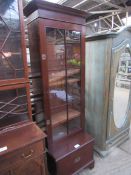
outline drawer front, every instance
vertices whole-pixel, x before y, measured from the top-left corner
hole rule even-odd
[[[43,154],[44,150],[43,143],[42,141],[35,143],[28,146],[20,149],[11,153],[7,154],[6,154],[2,157],[0,159],[0,169],[3,169],[8,167],[17,165],[19,163],[25,163],[25,161],[28,161],[32,159],[33,158],[37,157],[42,154]]]
[[[17,165],[16,167],[13,167],[12,171],[12,175],[45,175],[45,163],[43,157],[44,156],[40,156],[40,157],[32,159],[31,160],[26,162],[27,163]]]
[[[57,163],[57,169],[58,175],[68,175],[66,174],[70,175],[74,173],[84,166],[89,165],[87,164],[93,160],[93,142],[90,143],[78,149],[74,152],[67,156],[61,160],[60,159]]]

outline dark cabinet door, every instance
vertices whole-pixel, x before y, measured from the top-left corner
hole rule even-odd
[[[22,0],[11,0],[3,1],[0,0],[0,130],[16,124],[21,123],[26,120],[29,120],[29,115],[31,119],[31,108],[29,94],[30,93],[29,80],[27,76],[27,63],[26,58],[24,37],[23,14]]]
[[[43,160],[40,158],[38,159],[34,159],[30,161],[25,163],[26,164],[20,165],[13,170],[11,175],[45,175],[45,169]]]
[[[47,58],[48,68],[47,72],[48,76],[48,93],[46,94],[48,99],[49,99],[49,115],[50,117],[52,130],[53,140],[60,138],[67,135],[67,130],[66,126],[67,118],[67,104],[66,85],[66,79],[65,60],[65,47],[64,38],[65,32],[63,29],[49,28],[50,27],[46,28],[46,36],[47,54]]]
[[[75,131],[81,129],[81,89],[82,91],[81,86],[81,56],[82,58],[81,51],[81,33],[80,31],[70,30],[66,30],[65,34],[66,50],[66,71],[67,79],[66,83],[67,83],[66,89],[67,95],[67,103],[68,107],[67,111],[68,121],[68,133],[70,134]]]
[[[46,116],[50,120],[51,126],[52,136],[53,140],[59,139],[79,130],[82,128],[81,123],[81,91],[82,93],[81,84],[81,66],[82,61],[81,48],[81,28],[77,29],[80,31],[75,31],[74,29],[70,30],[70,27],[61,29],[56,26],[45,27],[46,40],[45,40],[47,51],[46,49],[46,54],[42,54],[46,57],[46,59],[42,59],[44,67],[47,64],[46,69],[47,69],[44,75],[47,74],[48,80],[43,84],[48,83],[44,89],[48,88],[46,93],[45,91],[44,94],[45,98],[48,99],[49,109],[44,111],[47,111]],[[43,72],[45,70],[42,65]],[[45,75],[43,79],[45,82]],[[46,102],[47,104],[47,99]]]

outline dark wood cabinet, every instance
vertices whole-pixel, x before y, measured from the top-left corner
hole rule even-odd
[[[33,123],[31,122],[32,123],[27,123],[16,128],[0,134],[0,138],[1,142],[0,147],[1,145],[0,150],[5,148],[5,151],[0,152],[0,175],[6,174],[13,175],[30,175],[28,174],[37,175],[45,175],[45,164],[44,160],[45,152],[45,148],[43,140],[45,137],[44,133]],[[27,134],[28,130],[30,132]],[[4,171],[6,170],[7,172]]]
[[[84,131],[85,108],[84,103],[85,79],[85,27],[84,25],[86,13],[78,10],[39,0],[32,0],[24,9],[25,16],[28,16],[28,27],[30,48],[31,60],[31,66],[32,76],[37,75],[38,78],[33,81],[32,85],[34,93],[43,91],[43,103],[44,115],[46,123],[46,128],[48,143],[49,157],[53,157],[56,164],[57,174],[63,174],[62,172],[69,174],[75,173],[77,171],[86,166],[92,167],[94,163],[93,158],[93,138],[86,133]],[[72,144],[72,148],[68,149],[65,152],[62,148],[67,147]],[[66,167],[65,162],[70,160],[71,164]],[[82,158],[78,160],[77,159],[82,153]],[[56,172],[51,168],[53,172],[51,173],[54,175]],[[49,166],[52,167],[50,159],[49,161]],[[87,153],[87,158],[83,155]],[[78,162],[78,165],[74,163],[74,161]],[[62,153],[59,154],[59,149]],[[87,147],[84,147],[85,143]]]
[[[5,1],[0,1],[0,175],[30,175],[28,174],[37,175],[45,175],[45,163],[44,158],[45,154],[44,143],[45,134],[32,122],[31,106],[30,101],[30,90],[28,77],[27,72],[27,67],[24,36],[23,13],[22,0],[9,0]]]

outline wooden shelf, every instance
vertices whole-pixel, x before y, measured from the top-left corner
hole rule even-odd
[[[64,80],[60,80],[62,81],[54,82],[50,83],[49,86],[51,87],[58,86],[62,86],[66,84],[66,81]],[[70,84],[75,83],[80,81],[80,79],[76,78],[71,78],[67,80],[67,83]]]
[[[49,78],[49,83],[55,83],[59,81],[60,80],[64,80],[66,75],[65,69],[64,71],[61,71],[55,72],[55,77],[53,72],[53,75],[50,75]],[[70,69],[72,70],[68,70],[67,73],[68,77],[72,76],[76,74],[80,73],[80,69]]]
[[[56,127],[66,122],[67,120],[67,111],[62,111],[53,115],[52,116],[52,126],[55,127]],[[74,109],[70,108],[69,107],[68,114],[69,114],[68,119],[69,120],[73,119],[80,116],[80,112]]]

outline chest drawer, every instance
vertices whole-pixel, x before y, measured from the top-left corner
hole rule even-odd
[[[25,162],[30,160],[41,155],[43,152],[44,154],[44,150],[43,143],[42,141],[35,143],[22,148],[13,152],[6,154],[2,157],[0,159],[0,168],[1,170],[5,168],[6,169],[13,165],[14,166],[18,164],[18,163],[21,164],[25,163]],[[5,166],[6,164],[6,168]]]
[[[71,153],[67,155],[63,158],[59,160],[58,159],[57,166],[58,175],[68,175],[66,174],[70,175],[74,173],[80,169],[87,166],[92,163],[93,163],[93,142],[91,142],[87,144],[83,146],[82,146],[75,150]]]

